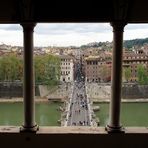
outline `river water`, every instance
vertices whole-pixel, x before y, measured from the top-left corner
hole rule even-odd
[[[122,103],[121,116],[121,122],[123,126],[148,126],[148,115],[147,117],[148,111],[148,103]],[[62,104],[58,103],[52,103],[44,102],[42,103],[36,103],[36,121],[38,125],[45,126],[60,126],[57,121],[59,120],[61,116],[61,112],[58,110],[60,105]],[[21,103],[0,103],[0,125],[15,125],[19,126],[23,124],[23,104]],[[100,126],[104,126],[108,123],[109,111],[109,104],[107,103],[100,103],[96,105],[99,105],[100,107],[100,111],[96,112],[96,116],[98,116],[100,120]]]
[[[59,103],[54,103],[44,102],[42,103],[36,103],[35,107],[36,117],[36,121],[38,125],[47,126],[59,126],[58,122],[56,122],[60,119],[61,115],[61,112],[58,110],[61,104]],[[18,103],[18,102],[16,103],[0,103],[0,125],[22,125],[23,123],[23,103]]]
[[[121,122],[123,126],[146,126],[147,128],[148,124],[148,103],[122,103],[121,108]],[[100,111],[96,112],[96,116],[99,117],[100,121],[100,126],[104,126],[108,123],[109,119],[109,104],[107,103],[98,103],[100,104],[96,104],[100,106]]]

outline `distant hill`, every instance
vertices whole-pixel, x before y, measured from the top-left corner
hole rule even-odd
[[[146,43],[148,43],[148,38],[143,38],[145,39],[137,39],[129,40],[125,40],[123,44],[124,47],[130,49],[128,48],[132,48],[134,46],[142,46]]]
[[[123,42],[123,45],[124,47],[129,49],[133,47],[134,46],[143,46],[143,44],[148,43],[148,38],[143,38],[145,39],[140,39],[126,40]],[[97,47],[102,47],[102,46],[106,47],[104,46],[108,47],[112,47],[112,42],[107,42],[109,41],[105,42],[95,42],[89,43],[85,45],[83,45],[79,48],[84,48]]]
[[[92,42],[81,46],[80,48],[87,48],[94,47],[92,48],[101,47],[105,47],[105,46],[109,47],[112,43],[107,41],[105,42]]]

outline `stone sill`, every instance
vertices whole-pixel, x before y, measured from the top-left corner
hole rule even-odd
[[[40,126],[38,131],[36,132],[37,136],[39,134],[60,134],[58,135],[63,134],[83,134],[81,135],[85,134],[92,135],[90,134],[95,135],[93,134],[99,135],[103,135],[101,134],[105,135],[108,134],[105,130],[105,128],[103,127],[59,127],[51,126],[53,127],[45,126]],[[125,133],[123,134],[148,134],[148,127],[127,127],[125,129]],[[0,126],[0,134],[9,133],[14,133],[19,134],[20,132],[20,127],[16,126]]]

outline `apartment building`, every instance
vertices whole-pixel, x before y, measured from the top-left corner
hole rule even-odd
[[[148,72],[148,54],[145,53],[144,50],[140,49],[139,50],[133,51],[128,51],[124,52],[123,57],[123,69],[126,68],[130,68],[131,72],[131,79],[130,77],[129,81],[133,82],[137,81],[138,75],[137,77],[138,73],[137,71],[138,65],[143,65],[146,71]]]
[[[84,62],[85,80],[88,82],[107,82],[111,80],[111,75],[112,59],[112,55],[111,53],[107,54],[104,52],[97,56],[89,56],[84,58]],[[143,65],[146,71],[148,72],[148,56],[147,52],[146,47],[144,48],[138,49],[134,51],[124,51],[123,56],[123,69],[128,68],[130,68],[131,72],[131,77],[129,80],[129,81],[133,82],[137,81],[138,77],[138,73],[137,71],[138,65]],[[124,77],[123,80],[124,81],[126,81]]]
[[[62,82],[72,82],[74,79],[74,61],[73,57],[72,57],[68,55],[60,55],[61,63],[61,67],[60,65],[61,69],[61,73],[60,80]]]
[[[85,69],[85,81],[90,82],[106,82],[111,80],[111,61],[110,61],[103,57],[99,56],[88,56],[90,57],[86,57],[85,60],[85,65],[84,63],[85,67],[84,65]]]

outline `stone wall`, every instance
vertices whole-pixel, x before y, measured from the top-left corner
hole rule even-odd
[[[122,90],[122,98],[125,99],[133,99],[148,98],[148,85],[136,85],[132,84],[130,85],[123,85]],[[109,99],[111,96],[111,86],[109,85],[103,84],[103,85],[95,83],[90,83],[86,84],[87,88],[86,86],[87,92],[89,97],[93,99]],[[2,83],[4,82],[0,82],[0,98],[6,98],[19,97],[23,97],[23,90],[22,83],[18,82],[11,82],[13,83],[8,82]],[[61,84],[57,89],[52,92],[48,92],[46,95],[47,97],[51,99],[56,98],[61,98],[63,99],[68,97],[68,96],[71,92],[71,86],[70,84],[66,86],[65,84]],[[41,91],[37,85],[35,88],[35,94],[36,96],[40,96],[41,93],[42,95]]]
[[[87,93],[90,99],[95,100],[101,100],[110,99],[111,97],[111,85],[109,84],[104,84],[106,83],[101,84],[100,82],[100,84],[96,83],[87,83],[86,86]],[[141,85],[131,84],[127,84],[122,86],[122,98],[125,99],[137,99],[148,98],[148,85]]]
[[[23,97],[23,84],[20,82],[0,82],[0,98],[9,98],[7,99],[14,97]],[[37,85],[35,88],[35,95],[38,96],[39,96],[39,90]]]
[[[127,98],[133,99],[148,98],[148,85],[127,85],[129,86],[126,85],[122,87],[122,98],[125,99],[129,99]]]
[[[72,88],[73,84],[71,83],[62,83],[62,84],[52,89],[47,89],[46,86],[45,86],[40,87],[42,86],[38,87],[40,88],[40,93],[42,96],[46,96],[49,100],[53,100],[57,99],[64,100],[68,99],[68,98],[72,92]]]
[[[111,96],[111,89],[110,85],[95,83],[86,83],[86,90],[87,94],[90,99],[109,99]]]

